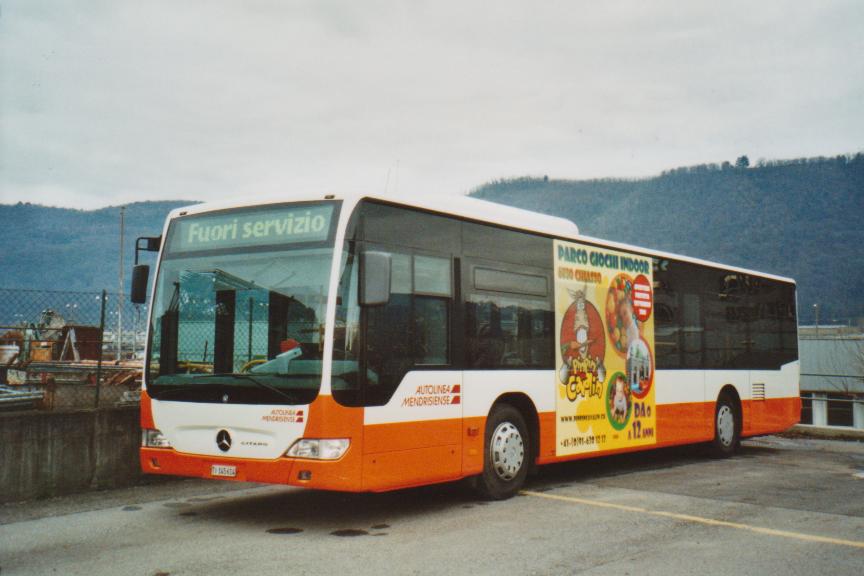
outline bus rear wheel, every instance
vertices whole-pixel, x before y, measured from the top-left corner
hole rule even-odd
[[[495,405],[487,418],[484,437],[486,441],[483,472],[476,480],[475,487],[482,497],[494,500],[510,498],[520,490],[526,479],[530,462],[531,444],[525,420],[520,411],[508,404]]]
[[[740,431],[741,427],[740,414],[736,404],[729,396],[724,394],[718,400],[716,404],[714,421],[715,433],[711,446],[712,454],[716,457],[728,457],[735,453],[740,444]]]

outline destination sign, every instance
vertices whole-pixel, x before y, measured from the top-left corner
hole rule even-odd
[[[321,241],[327,240],[335,205],[329,204],[307,204],[290,207],[249,211],[225,212],[210,216],[198,216],[179,220],[174,223],[170,243],[170,249],[173,253],[227,248],[286,244]]]

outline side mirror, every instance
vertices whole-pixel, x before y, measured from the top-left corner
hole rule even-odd
[[[162,236],[156,237],[137,237],[135,245],[135,265],[138,266],[139,253],[140,251],[158,252],[161,246]]]
[[[371,251],[362,253],[360,258],[359,281],[360,287],[359,302],[360,306],[370,306],[383,305],[389,302],[391,278],[391,262],[392,258],[389,253]]]
[[[146,302],[147,294],[147,289],[149,277],[149,266],[144,264],[143,264],[133,266],[131,285],[131,291],[130,298],[132,303],[138,304],[142,304]]]

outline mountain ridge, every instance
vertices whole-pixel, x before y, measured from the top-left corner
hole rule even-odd
[[[471,196],[571,219],[578,225],[581,234],[794,278],[798,282],[800,319],[804,322],[813,322],[812,304],[819,304],[823,321],[849,322],[864,316],[864,302],[857,287],[864,279],[855,262],[861,262],[860,246],[864,245],[864,230],[858,223],[864,215],[864,153],[850,156],[789,160],[734,167],[731,163],[701,165],[670,170],[652,178],[632,179],[557,180],[546,177],[520,177],[493,181],[472,190]]]
[[[819,304],[823,322],[852,322],[864,317],[864,300],[858,287],[864,284],[861,251],[864,240],[864,154],[845,156],[763,162],[751,167],[744,156],[737,163],[708,164],[672,169],[653,177],[573,180],[526,176],[496,180],[474,188],[468,195],[573,220],[584,235],[794,278],[798,282],[800,322],[814,321],[813,304]],[[0,205],[0,247],[0,288],[91,291],[104,289],[118,291],[119,205],[87,210],[22,203]],[[169,211],[196,201],[141,201],[125,205],[124,261],[128,287],[136,237],[159,235]]]

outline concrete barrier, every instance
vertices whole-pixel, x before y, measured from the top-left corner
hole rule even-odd
[[[57,496],[87,490],[131,485],[141,480],[138,458],[140,439],[139,413],[137,406],[70,412],[35,412],[0,414],[0,503]]]
[[[787,433],[789,435],[795,435],[827,439],[864,441],[864,430],[856,428],[836,426],[820,426],[801,424],[797,424],[790,429]]]

